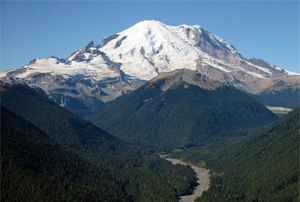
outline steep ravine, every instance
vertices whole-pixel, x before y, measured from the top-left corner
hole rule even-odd
[[[210,182],[209,177],[208,170],[195,166],[191,165],[192,168],[195,172],[198,179],[197,182],[198,184],[199,185],[194,188],[193,194],[180,197],[179,202],[192,202],[194,201],[196,197],[200,196],[203,192],[204,191],[208,190]],[[188,165],[188,164],[181,161],[177,159],[168,158],[164,158],[167,160],[173,163],[173,164],[177,164]]]

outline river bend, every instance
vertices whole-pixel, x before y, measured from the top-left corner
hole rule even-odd
[[[174,164],[190,165],[196,174],[198,181],[197,179],[198,186],[194,187],[194,190],[192,194],[190,195],[181,196],[178,202],[194,202],[195,198],[201,195],[203,192],[204,191],[208,190],[210,182],[209,177],[208,170],[195,166],[188,164],[177,159],[168,158],[164,158],[167,160],[173,163]]]

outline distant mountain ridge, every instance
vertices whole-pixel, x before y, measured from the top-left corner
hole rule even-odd
[[[139,23],[117,34],[107,37],[97,46],[92,41],[84,48],[72,53],[70,57],[63,59],[52,57],[45,59],[35,59],[28,64],[18,69],[0,73],[0,78],[3,82],[12,83],[23,83],[38,90],[60,105],[83,117],[93,112],[96,105],[113,100],[118,97],[133,91],[149,80],[162,73],[184,68],[198,71],[211,78],[236,87],[252,94],[258,94],[270,87],[280,80],[287,80],[292,76],[299,78],[299,74],[290,72],[259,59],[249,59],[244,57],[229,43],[205,29],[197,25],[193,26],[186,25],[176,26],[170,26],[154,20],[147,20]],[[292,85],[299,89],[300,79],[293,79]]]
[[[299,101],[300,95],[300,85],[296,83],[299,82],[300,78],[297,76],[293,75],[289,75],[281,79],[274,79],[274,84],[271,86],[263,90],[257,94],[250,94],[251,96],[260,102],[266,104],[264,105],[273,106],[282,106],[282,107],[294,109],[295,107],[300,106],[300,99]]]

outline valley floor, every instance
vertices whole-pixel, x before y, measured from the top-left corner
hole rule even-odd
[[[191,165],[192,168],[195,172],[198,179],[197,181],[198,185],[198,186],[194,188],[193,194],[184,196],[181,196],[179,202],[192,202],[194,201],[196,197],[200,196],[203,192],[204,191],[208,190],[210,182],[208,171],[206,169]],[[177,164],[188,165],[188,164],[181,161],[177,159],[168,158],[164,158],[167,160],[173,163],[173,164]]]
[[[275,114],[281,115],[281,116],[286,114],[292,111],[293,109],[281,107],[277,107],[267,106],[266,107]]]

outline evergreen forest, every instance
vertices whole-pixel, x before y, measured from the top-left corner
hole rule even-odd
[[[224,143],[228,141],[232,141],[246,135],[253,129],[262,125],[271,123],[279,118],[271,112],[264,106],[249,96],[233,87],[225,86],[212,90],[204,89],[198,86],[189,84],[183,81],[175,83],[166,91],[161,90],[165,82],[149,82],[133,92],[104,105],[99,112],[86,118],[96,125],[126,141],[133,142],[141,142],[150,146],[156,151],[179,149],[183,149],[218,142]]]
[[[140,146],[125,143],[86,121],[79,118],[30,88],[19,84],[15,85],[3,84],[1,88],[1,201],[150,201],[177,201],[178,196],[190,193],[196,182],[193,170],[189,166],[174,165],[164,160]]]
[[[163,83],[155,82],[147,83],[140,88],[111,102],[99,105],[96,113],[82,119],[40,94],[30,87],[19,84],[0,84],[1,96],[1,201],[89,201],[172,202],[178,201],[179,196],[191,194],[197,184],[195,174],[190,166],[175,165],[159,157],[158,153],[167,153],[172,157],[208,169],[210,176],[210,188],[194,200],[200,202],[231,201],[254,202],[279,202],[286,201],[295,202],[300,200],[299,163],[299,107],[279,119],[263,105],[233,87],[223,86],[213,90],[207,90],[183,81],[175,83],[167,90],[162,90]]]
[[[299,107],[294,110],[277,121],[254,132],[243,140],[228,145],[224,147],[213,145],[205,147],[191,149],[187,151],[172,153],[171,157],[182,159],[193,164],[209,169],[211,184],[209,190],[203,193],[196,201],[229,201],[283,201],[298,202],[300,199],[299,192],[300,188],[299,177],[299,111]]]

